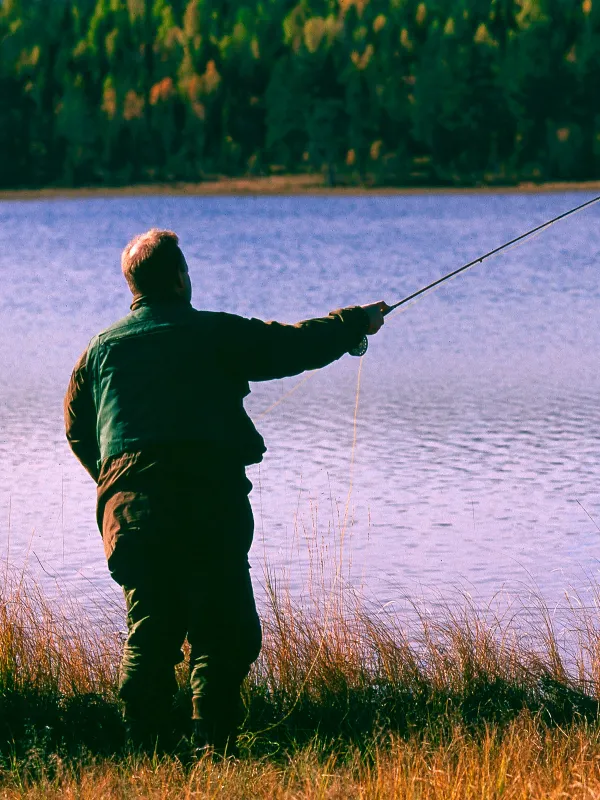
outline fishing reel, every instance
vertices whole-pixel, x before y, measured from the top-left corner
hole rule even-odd
[[[360,341],[357,345],[348,351],[351,356],[361,357],[367,352],[368,346],[368,340],[366,334]]]

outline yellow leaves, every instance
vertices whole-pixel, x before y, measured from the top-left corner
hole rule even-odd
[[[87,44],[84,38],[78,42],[73,51],[73,55],[76,60],[86,54],[85,53],[87,49]]]
[[[163,46],[163,60],[167,60],[169,57],[169,50],[172,50],[176,46],[184,44],[184,35],[182,30],[176,26],[174,26],[168,29],[160,41]],[[199,47],[200,43],[196,46]]]
[[[217,90],[221,82],[221,77],[216,67],[214,60],[210,60],[207,64],[206,70],[202,78],[204,85],[204,90],[206,94],[210,94]]]
[[[577,56],[576,45],[573,45],[572,47],[565,56],[565,60],[570,63],[576,63],[577,59]]]
[[[201,34],[200,27],[200,0],[191,0],[186,7],[183,18],[183,24],[186,37],[190,40],[200,39]]]
[[[119,30],[115,27],[105,38],[105,49],[107,54],[109,58],[113,58],[116,52],[117,48],[117,41],[119,34]]]
[[[304,42],[307,49],[310,53],[315,53],[320,46],[325,30],[324,20],[320,17],[313,17],[306,22],[303,29]]]
[[[133,90],[129,90],[126,94],[123,107],[123,118],[128,121],[135,119],[139,119],[143,118],[143,114],[145,103],[144,98]]]
[[[520,0],[521,10],[516,16],[516,21],[520,29],[527,28],[531,23],[538,22],[544,19],[544,15],[543,10],[540,5],[539,0]]]
[[[292,46],[293,50],[297,52],[302,42],[304,13],[301,6],[296,6],[285,18],[283,22],[284,36],[285,43]]]
[[[303,37],[305,46],[310,53],[315,53],[321,45],[324,37],[326,37],[329,45],[343,28],[343,23],[335,18],[332,14],[326,18],[318,17],[313,17],[304,24],[303,31]]]
[[[190,106],[195,116],[202,121],[204,121],[206,116],[206,110],[204,104],[197,102],[191,102]]]
[[[331,14],[325,19],[325,28],[329,43],[331,43],[343,30],[344,26],[343,19],[338,19],[335,15]]]
[[[337,18],[335,14],[331,14],[325,18],[325,29],[330,42],[334,40],[336,36],[344,30],[344,24],[342,20]]]
[[[202,94],[202,79],[198,74],[194,73],[187,78],[183,83],[183,88],[188,97],[191,102],[195,102]]]
[[[206,109],[200,98],[204,91],[204,83],[202,77],[195,73],[182,82],[182,87],[188,97],[190,106],[194,115],[199,119],[203,121],[206,116]]]
[[[104,81],[101,109],[111,121],[115,117],[117,109],[117,97],[116,90],[110,77],[109,77]]]
[[[556,130],[556,137],[558,141],[562,143],[566,143],[569,139],[571,131],[569,127],[563,127]]]
[[[371,144],[370,151],[370,156],[372,160],[378,160],[381,154],[382,147],[383,143],[382,140],[376,140]]]
[[[173,80],[169,77],[165,77],[151,87],[149,101],[152,106],[156,106],[158,103],[168,101],[175,93],[175,89],[173,84]]]
[[[351,55],[351,59],[353,64],[355,65],[357,69],[362,70],[366,69],[374,53],[374,47],[372,44],[368,44],[361,56],[357,51],[353,51]]]
[[[484,44],[495,48],[498,44],[496,40],[492,37],[485,24],[486,23],[481,23],[478,27],[474,36],[474,42],[477,44]]]
[[[237,22],[233,28],[232,35],[232,39],[237,43],[241,43],[245,41],[248,36],[248,32],[246,26],[241,22]]]
[[[258,40],[256,36],[254,36],[251,41],[250,48],[254,59],[259,60],[260,58],[260,51],[259,44]]]
[[[383,14],[379,14],[375,19],[373,23],[373,31],[376,33],[380,32],[385,27],[387,23],[387,19]]]
[[[354,149],[349,149],[346,156],[345,162],[347,166],[353,166],[356,162],[356,153]]]
[[[144,0],[127,0],[127,6],[130,20],[134,21],[138,19],[142,20],[144,16],[145,12],[145,4]]]
[[[16,66],[17,73],[20,73],[27,69],[36,67],[38,65],[41,53],[40,47],[37,45],[29,50],[27,49],[21,51]]]
[[[194,72],[180,82],[180,90],[187,95],[190,105],[195,116],[202,120],[206,118],[206,108],[202,99],[216,91],[221,81],[221,77],[216,68],[215,62],[212,60],[207,63],[205,72],[201,75]]]
[[[418,5],[415,18],[416,22],[419,26],[423,25],[426,19],[427,11],[425,3],[423,1]]]
[[[449,17],[446,22],[444,28],[444,35],[451,36],[455,34],[455,23],[453,18]]]
[[[403,28],[400,35],[400,42],[403,48],[410,52],[412,51],[414,46],[407,29]]]
[[[583,13],[587,16],[591,13],[592,9],[592,0],[585,0],[582,4],[582,9]]]
[[[360,18],[369,2],[369,0],[339,0],[339,7],[343,14],[347,12],[350,7],[355,7],[358,15]]]

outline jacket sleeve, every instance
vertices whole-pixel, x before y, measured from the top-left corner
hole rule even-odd
[[[98,472],[99,450],[96,432],[96,412],[86,367],[87,352],[84,352],[77,363],[71,376],[64,402],[64,415],[67,440],[74,454],[95,481],[98,481]]]
[[[229,338],[230,346],[235,352],[235,360],[242,375],[247,381],[261,381],[292,376],[307,370],[321,368],[338,359],[359,343],[369,327],[368,316],[360,306],[332,311],[327,317],[305,320],[293,325],[237,317],[233,341]]]

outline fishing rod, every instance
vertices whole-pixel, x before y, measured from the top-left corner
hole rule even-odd
[[[600,201],[600,195],[561,214],[495,248],[484,255],[458,268],[411,294],[389,307],[383,314],[387,315],[396,309],[465,271],[481,263],[488,258],[569,216]],[[365,335],[360,343],[348,353],[355,356],[361,356],[365,354],[368,348],[368,341]]]

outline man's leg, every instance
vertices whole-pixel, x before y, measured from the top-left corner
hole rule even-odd
[[[194,592],[190,605],[191,618],[188,636],[191,646],[191,683],[193,699],[193,715],[198,740],[214,747],[220,751],[233,751],[238,728],[242,720],[241,685],[259,654],[261,643],[261,628],[255,605],[247,561],[239,564],[229,564],[220,569],[215,568],[203,581],[203,590]]]
[[[251,583],[247,555],[252,539],[254,525],[251,507],[242,483],[239,491],[215,492],[202,506],[198,521],[199,535],[191,549],[194,553],[187,593],[188,623],[188,638],[191,648],[191,683],[193,699],[193,717],[198,738],[222,751],[233,746],[241,717],[240,686],[259,654],[261,645],[261,630]]]
[[[109,569],[114,580],[122,586],[126,598],[128,635],[124,648],[120,678],[119,694],[124,703],[126,721],[131,740],[138,746],[151,751],[157,746],[169,748],[172,730],[172,700],[177,688],[173,667],[183,659],[181,649],[186,633],[186,617],[181,575],[176,568],[177,554],[172,544],[174,536],[164,525],[163,515],[157,514],[148,495],[140,492],[120,492],[112,496],[106,505],[103,520],[103,536]],[[178,520],[172,520],[176,531]]]
[[[185,621],[182,611],[182,600],[176,591],[170,592],[158,578],[150,585],[142,581],[136,586],[127,585],[123,587],[127,606],[128,636],[124,646],[120,675],[119,694],[124,704],[124,711],[129,737],[136,746],[148,751],[158,748],[168,750],[176,743],[177,733],[174,729],[173,698],[177,690],[174,666],[183,660],[181,647],[185,638]]]

